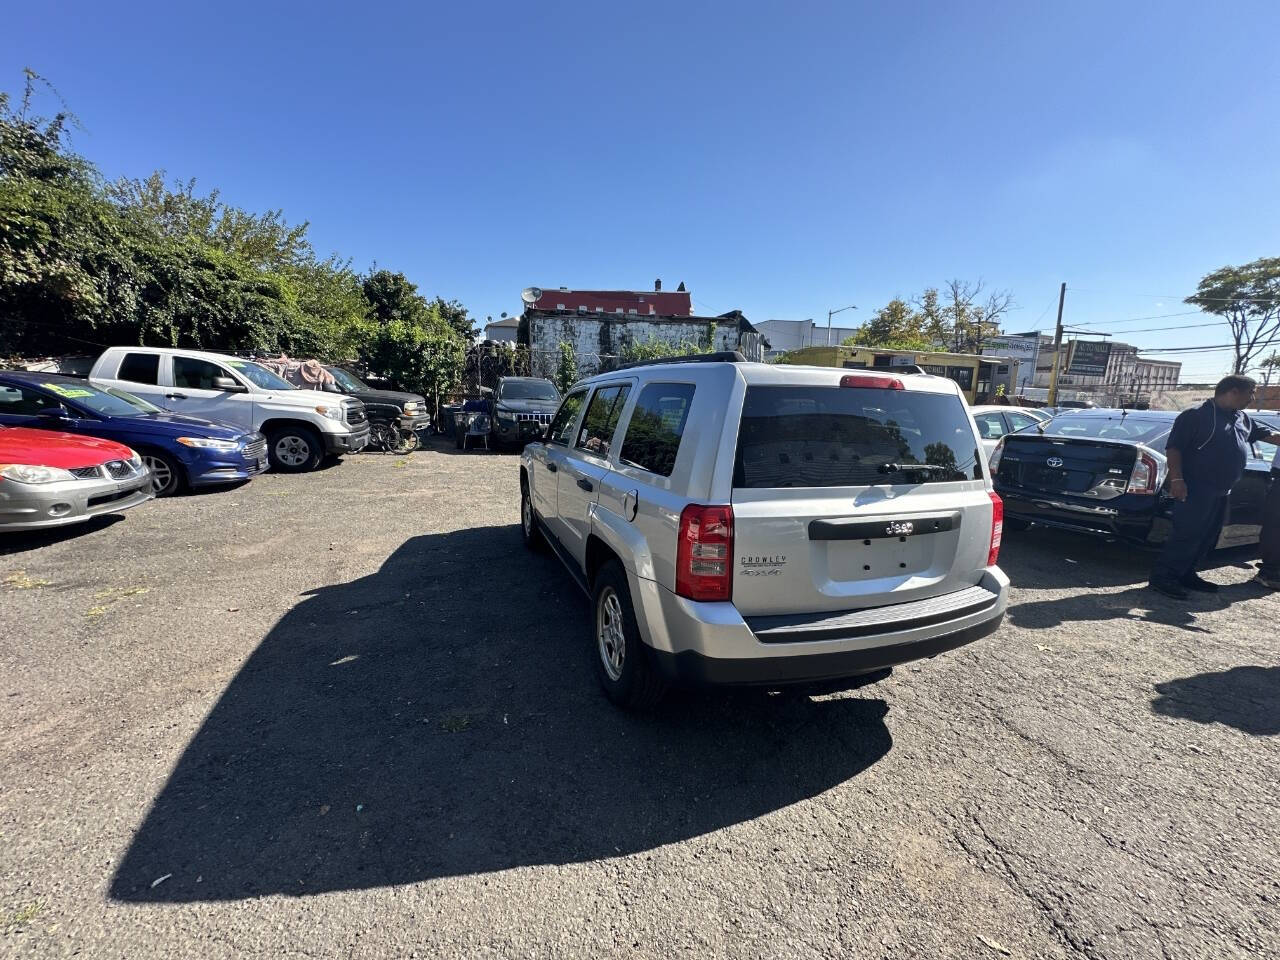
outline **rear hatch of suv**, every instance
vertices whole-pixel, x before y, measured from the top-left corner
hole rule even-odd
[[[733,475],[734,551],[733,601],[744,617],[854,610],[926,599],[972,588],[983,575],[991,544],[993,503],[984,478],[985,464],[964,403],[949,381],[907,376],[900,378],[833,372],[821,382],[809,376],[797,384],[765,383],[747,385],[742,410]]]

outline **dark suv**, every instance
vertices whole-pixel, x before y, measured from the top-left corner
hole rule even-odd
[[[502,445],[522,445],[533,439],[540,439],[560,404],[559,392],[551,381],[544,379],[517,377],[504,377],[499,380],[493,398],[493,423],[491,437]]]
[[[394,422],[402,430],[416,433],[427,428],[431,422],[425,398],[419,395],[405,392],[373,389],[348,370],[337,366],[324,367],[334,378],[334,384],[322,386],[324,390],[345,394],[356,398],[363,402],[370,421]]]

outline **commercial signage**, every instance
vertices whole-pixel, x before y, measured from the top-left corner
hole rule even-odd
[[[1039,340],[1038,336],[1028,337],[1004,336],[983,340],[982,356],[998,356],[1023,361],[1035,361],[1038,354]]]
[[[1082,376],[1103,376],[1107,367],[1112,344],[1108,341],[1091,341],[1073,340],[1070,344],[1067,372]]]

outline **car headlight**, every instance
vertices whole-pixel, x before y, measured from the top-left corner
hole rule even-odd
[[[142,466],[142,458],[140,454],[135,451],[131,451],[132,454],[128,460],[128,461],[133,467],[138,468]]]
[[[403,412],[406,414],[413,415],[417,413],[418,409],[418,405],[416,401],[408,401],[403,406]]]
[[[210,438],[190,437],[178,437],[177,442],[189,447],[211,449],[222,451],[235,451],[239,445],[237,441]]]
[[[69,471],[60,468],[37,465],[15,464],[0,465],[0,477],[27,484],[41,484],[74,480],[75,478]]]
[[[344,422],[344,415],[342,406],[334,406],[318,405],[313,409],[318,413],[330,419],[340,422]]]

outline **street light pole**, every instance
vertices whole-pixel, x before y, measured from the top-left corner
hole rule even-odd
[[[850,310],[857,310],[856,304],[828,311],[827,340],[827,346],[831,346],[832,318],[834,314]]]

